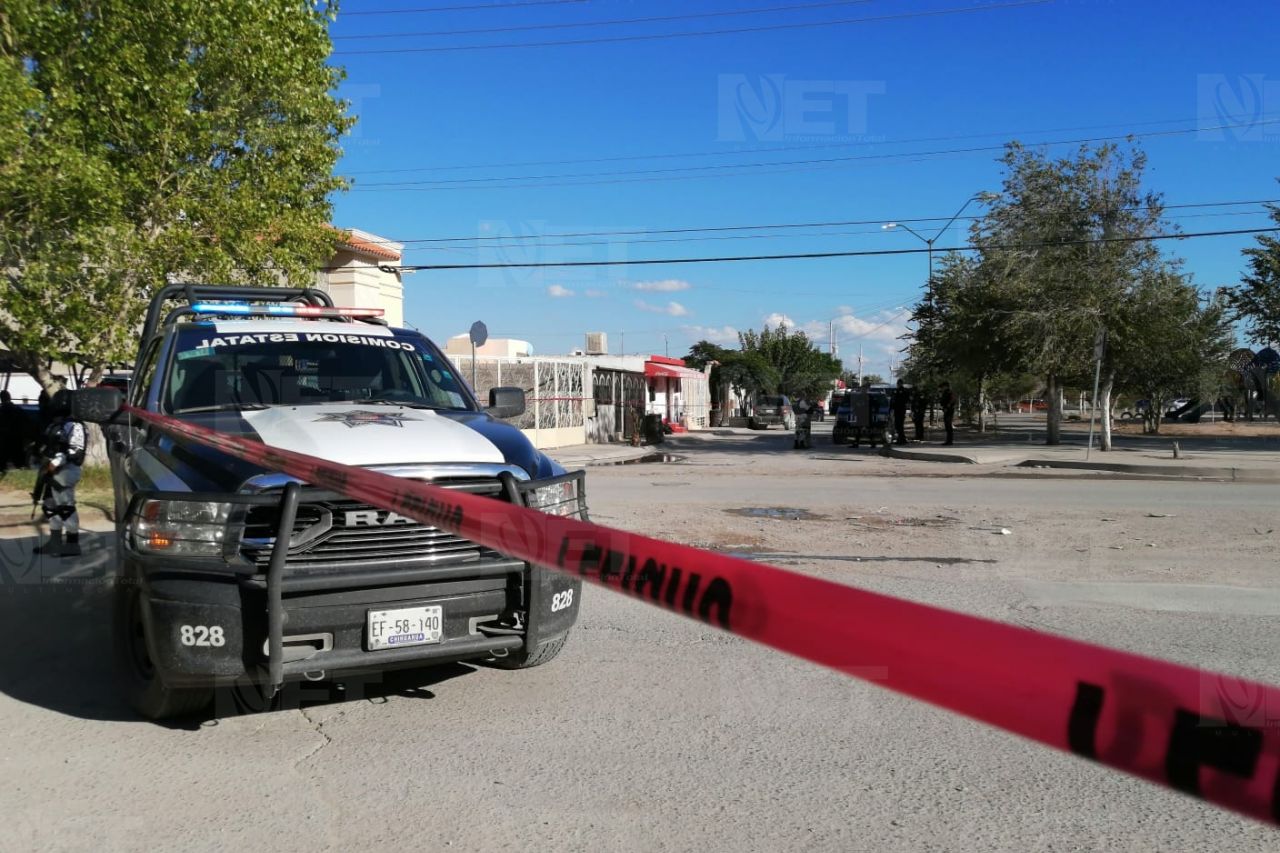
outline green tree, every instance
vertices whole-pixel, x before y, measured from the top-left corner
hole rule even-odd
[[[831,387],[833,381],[841,376],[842,366],[840,360],[818,349],[803,331],[789,331],[784,325],[772,330],[767,324],[759,334],[753,330],[739,333],[741,351],[746,355],[756,354],[777,373],[776,386],[768,390],[795,398],[812,399],[823,396]]]
[[[695,343],[684,359],[687,365],[700,370],[711,364],[709,385],[717,393],[723,411],[729,410],[729,388],[738,388],[749,394],[770,393],[778,386],[779,374],[761,354],[730,350],[704,340]]]
[[[954,252],[944,256],[926,286],[925,294],[913,310],[914,329],[910,349],[911,381],[933,384],[945,379],[959,392],[975,401],[980,425],[985,427],[986,399],[992,377],[1017,369],[1024,354],[1019,349],[1010,319],[1017,308],[1012,298],[1013,290],[987,274],[989,270],[980,257],[966,258]]]
[[[1257,239],[1258,245],[1244,250],[1248,271],[1242,278],[1242,284],[1228,291],[1229,303],[1236,316],[1246,322],[1248,338],[1255,343],[1264,346],[1280,340],[1280,239],[1270,234],[1260,234]],[[1272,220],[1280,227],[1280,206],[1270,205],[1269,209]]]
[[[9,0],[0,10],[0,266],[4,267],[0,343],[49,389],[53,360],[100,369],[130,359],[146,297],[170,277],[247,284],[309,283],[333,247],[330,196],[346,183],[333,175],[340,135],[353,123],[333,93],[343,71],[326,64],[332,48],[327,29],[337,7],[329,0],[314,4],[285,0],[226,0],[213,4],[184,0],[65,0]]]
[[[1205,301],[1188,278],[1171,267],[1147,270],[1127,299],[1119,323],[1123,331],[1109,347],[1108,363],[1114,367],[1118,388],[1149,401],[1145,416],[1144,431],[1158,433],[1166,404],[1180,395],[1206,388],[1205,402],[1212,404],[1217,399],[1218,381],[1225,370],[1227,357],[1233,344],[1226,301],[1216,297]],[[1205,377],[1215,377],[1206,385]]]
[[[1006,173],[1000,195],[991,197],[990,209],[974,226],[973,239],[980,249],[980,278],[989,282],[1008,312],[998,325],[1001,342],[1013,355],[1011,367],[1044,377],[1049,401],[1048,444],[1059,443],[1061,418],[1060,393],[1065,384],[1091,385],[1094,343],[1099,333],[1123,334],[1124,303],[1143,277],[1163,263],[1157,247],[1145,238],[1165,230],[1161,197],[1142,188],[1146,159],[1141,150],[1106,144],[1094,150],[1084,146],[1068,157],[1052,160],[1044,153],[1011,142],[1003,159]],[[1106,412],[1114,376],[1114,365],[1104,364],[1101,400]]]

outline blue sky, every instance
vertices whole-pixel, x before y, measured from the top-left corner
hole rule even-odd
[[[924,245],[909,233],[879,228],[887,220],[941,217],[912,226],[929,237],[975,192],[999,188],[998,151],[936,152],[999,146],[1012,137],[1031,143],[1145,132],[1149,183],[1170,204],[1280,199],[1280,124],[1256,124],[1280,116],[1280,5],[1270,0],[1238,0],[1217,6],[1194,0],[1062,0],[1014,8],[980,0],[871,0],[857,4],[804,0],[717,0],[705,3],[609,0],[401,14],[358,13],[475,4],[483,0],[364,0],[346,3],[331,33],[348,78],[342,89],[360,120],[338,169],[356,179],[355,189],[336,200],[335,222],[400,240],[488,237],[485,241],[409,245],[407,263],[622,259],[916,248]],[[439,340],[464,331],[479,318],[497,335],[528,339],[540,354],[567,353],[592,329],[608,332],[611,349],[680,355],[699,337],[732,340],[732,333],[781,317],[817,333],[833,326],[846,363],[863,343],[869,369],[883,372],[927,271],[926,255],[845,259],[548,270],[420,272],[406,276],[406,319]],[[1205,288],[1238,280],[1248,236],[1166,243]],[[681,38],[524,48],[473,49],[481,45],[587,39],[894,16],[917,15],[891,20]],[[1257,205],[1174,210],[1171,218],[1186,232],[1264,227],[1268,219]],[[512,236],[834,221],[866,224],[819,228],[515,240]],[[461,34],[455,32],[749,10],[775,11],[648,23]],[[352,51],[461,47],[466,50],[365,54]],[[965,238],[958,225],[936,243],[952,246]],[[980,7],[984,11],[923,16],[919,12]]]

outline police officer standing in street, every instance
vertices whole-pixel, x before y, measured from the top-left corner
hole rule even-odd
[[[914,440],[921,443],[925,438],[924,425],[926,413],[929,404],[924,389],[918,385],[913,388],[911,399],[911,415],[914,428]]]
[[[956,405],[956,396],[949,383],[944,381],[941,385],[940,403],[942,412],[946,437],[943,445],[952,445],[954,440],[953,421]]]
[[[85,457],[87,435],[84,423],[72,419],[70,391],[62,390],[53,396],[50,406],[51,421],[44,434],[40,483],[44,483],[42,507],[44,517],[49,521],[50,537],[48,542],[34,549],[35,553],[51,556],[74,556],[82,554],[79,543],[79,520],[76,506],[75,487],[81,478],[81,470]]]
[[[904,445],[908,442],[905,435],[905,423],[909,402],[910,392],[905,386],[904,380],[898,378],[896,387],[892,393],[891,406],[893,418],[895,444]]]

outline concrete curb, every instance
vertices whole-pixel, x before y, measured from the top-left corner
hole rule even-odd
[[[958,453],[938,452],[905,449],[892,445],[885,445],[880,450],[880,455],[892,458],[917,461],[975,464],[980,464],[979,460],[973,457]]]
[[[587,453],[579,455],[567,455],[563,457],[557,456],[553,448],[545,453],[566,469],[607,465],[620,463],[636,459],[656,453],[669,452],[661,445],[642,445],[638,447],[629,447],[624,451],[618,451],[595,454]],[[601,445],[602,449],[611,445]]]
[[[1187,479],[1213,479],[1240,482],[1269,483],[1280,483],[1280,471],[1220,466],[1159,465],[1031,458],[1019,463],[1015,467],[1032,468],[1047,468],[1096,471]]]
[[[887,446],[880,449],[881,456],[912,461],[975,464],[994,464],[1023,468],[1046,468],[1167,477],[1173,479],[1208,479],[1257,483],[1280,483],[1280,470],[1266,468],[1258,469],[1229,466],[1179,465],[1163,465],[1098,461],[1071,460],[1037,457],[997,460],[986,463],[976,457],[956,452],[938,452]]]

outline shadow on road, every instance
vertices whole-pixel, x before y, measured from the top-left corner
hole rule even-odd
[[[123,700],[114,681],[111,635],[111,597],[114,578],[114,533],[82,533],[83,556],[74,559],[45,557],[31,552],[43,537],[34,534],[0,541],[0,691],[22,702],[79,718],[109,721],[136,721],[140,719]],[[476,666],[450,664],[428,668],[406,669],[345,679],[339,684],[325,681],[290,683],[273,699],[265,702],[256,686],[217,689],[211,707],[201,715],[171,723],[175,728],[194,729],[216,723],[218,718],[276,710],[292,710],[343,701],[383,702],[392,697],[434,699],[433,686],[476,671]]]
[[[813,452],[837,453],[854,459],[860,455],[873,456],[878,454],[879,447],[872,449],[864,442],[861,447],[855,448],[847,444],[837,445],[831,441],[831,421],[814,426],[810,448],[798,451],[794,446],[794,432],[779,427],[745,434],[734,431],[712,431],[713,439],[707,440],[700,438],[683,439],[678,437],[666,441],[657,448],[672,453],[684,454],[692,452],[782,456],[803,454]],[[698,464],[697,457],[693,455],[686,464]]]
[[[0,539],[0,681],[0,690],[16,699],[72,716],[104,720],[134,719],[113,688],[110,649],[110,597],[114,560],[112,535],[85,533],[82,538],[83,556],[73,559],[47,557],[31,553],[42,537],[33,531],[32,535]]]

